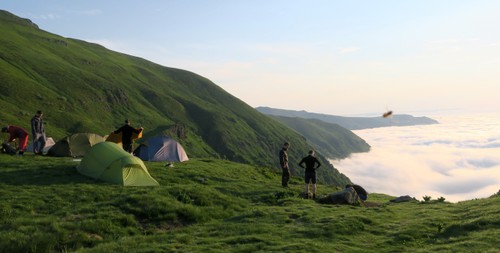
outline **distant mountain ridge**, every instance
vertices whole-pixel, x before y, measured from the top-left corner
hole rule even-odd
[[[390,117],[384,118],[382,116],[378,117],[349,117],[339,116],[301,111],[278,109],[267,107],[257,107],[256,109],[262,113],[269,115],[304,118],[307,119],[316,119],[331,123],[334,123],[350,130],[358,130],[362,129],[383,127],[396,126],[428,125],[433,124],[438,124],[439,122],[433,119],[426,117],[416,117],[404,114],[399,115],[397,114]]]

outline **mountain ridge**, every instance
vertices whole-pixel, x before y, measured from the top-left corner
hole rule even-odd
[[[327,122],[317,119],[308,119],[296,117],[290,117],[271,115],[267,115],[281,122],[287,126],[293,129],[306,138],[315,149],[319,151],[324,155],[331,159],[342,159],[347,157],[352,153],[368,152],[370,149],[370,145],[365,141],[351,131],[337,124]]]
[[[418,125],[439,124],[439,122],[433,119],[426,117],[415,117],[411,115],[403,114],[396,114],[386,118],[381,116],[379,117],[349,117],[309,112],[302,110],[302,111],[279,109],[261,106],[255,109],[267,115],[272,115],[290,117],[296,117],[308,119],[318,119],[327,122],[337,124],[350,130],[358,130],[372,128],[395,126],[407,126]]]

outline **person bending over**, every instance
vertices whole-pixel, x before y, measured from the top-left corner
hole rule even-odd
[[[18,154],[22,156],[26,150],[28,141],[28,133],[23,128],[15,126],[8,126],[2,128],[2,132],[7,133],[9,133],[9,137],[7,141],[3,144],[7,144],[11,142],[16,139],[20,139],[19,140]]]

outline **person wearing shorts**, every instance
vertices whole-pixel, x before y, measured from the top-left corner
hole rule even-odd
[[[320,167],[322,165],[314,155],[315,154],[314,150],[310,150],[309,155],[305,157],[300,161],[299,166],[303,168],[305,168],[305,176],[306,192],[306,197],[309,198],[310,183],[312,183],[313,187],[312,192],[312,198],[315,199],[316,197],[316,192],[317,188],[316,183],[317,182],[316,175],[316,169]],[[304,166],[305,163],[305,167]]]

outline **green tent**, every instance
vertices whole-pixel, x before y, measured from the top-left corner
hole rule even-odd
[[[110,142],[103,142],[93,146],[86,154],[77,168],[78,172],[84,175],[112,183],[127,186],[156,186],[160,184],[153,178],[152,178],[142,160],[123,150],[118,144]]]
[[[105,141],[104,137],[97,134],[89,133],[78,133],[66,137],[61,140],[57,142],[48,150],[47,155],[51,156],[62,157],[66,156],[75,157],[80,157],[84,156],[86,151],[91,147],[96,144]]]

